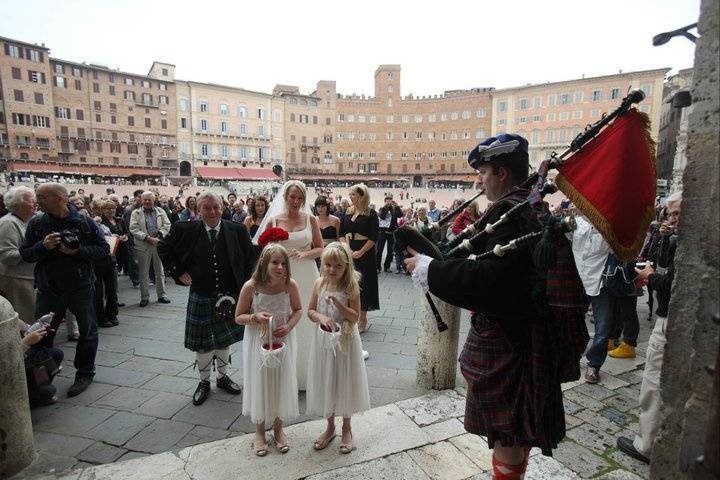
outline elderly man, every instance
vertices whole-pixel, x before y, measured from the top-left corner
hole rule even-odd
[[[441,217],[441,210],[437,208],[435,200],[431,199],[430,201],[429,199],[428,206],[427,215],[432,221],[437,223]]]
[[[229,346],[243,339],[243,327],[234,323],[234,307],[229,316],[217,315],[214,307],[220,297],[228,296],[236,300],[240,289],[251,275],[254,262],[254,250],[248,233],[244,225],[221,219],[223,211],[223,200],[214,192],[204,191],[197,197],[197,207],[201,220],[175,223],[170,232],[158,245],[158,252],[164,264],[177,283],[190,286],[185,333],[185,347],[196,352],[197,363],[200,375],[200,382],[193,397],[193,404],[200,405],[208,398],[210,391],[210,367],[215,358],[218,375],[216,386],[234,395],[240,394],[240,387],[227,376],[227,365],[230,361]]]
[[[20,255],[19,249],[25,237],[27,225],[36,212],[36,201],[35,192],[28,187],[20,186],[10,189],[4,196],[4,202],[10,212],[0,219],[0,291],[18,313],[21,319],[28,321],[34,318],[35,301],[33,264],[25,262]]]
[[[55,313],[51,325],[52,331],[44,338],[45,346],[52,346],[54,334],[67,308],[75,315],[79,328],[79,337],[74,360],[76,371],[75,381],[68,391],[69,398],[85,391],[93,381],[98,340],[96,316],[94,305],[94,280],[93,261],[109,254],[109,245],[100,233],[95,222],[79,214],[75,207],[68,204],[68,195],[65,187],[57,183],[45,183],[36,190],[38,205],[44,213],[31,219],[27,226],[25,240],[20,248],[20,254],[25,262],[36,262],[34,271],[37,290],[35,318],[51,312]]]
[[[167,304],[171,301],[166,297],[163,267],[157,252],[157,246],[161,239],[169,233],[171,224],[167,215],[163,209],[155,206],[155,194],[150,191],[146,191],[141,194],[141,207],[131,212],[129,230],[135,241],[135,251],[138,262],[139,276],[141,295],[140,308],[149,305],[149,274],[151,262],[154,270],[156,290],[159,303]]]

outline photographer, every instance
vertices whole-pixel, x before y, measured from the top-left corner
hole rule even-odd
[[[138,260],[141,297],[140,308],[149,305],[149,276],[151,262],[154,270],[156,290],[159,303],[167,304],[171,301],[166,297],[164,272],[163,267],[157,252],[157,245],[161,239],[169,233],[171,225],[168,216],[162,208],[155,206],[155,194],[150,191],[144,191],[141,196],[141,207],[131,212],[129,230],[135,240],[135,252]]]
[[[389,272],[390,267],[394,256],[394,232],[397,228],[398,219],[403,218],[403,212],[393,199],[392,195],[386,195],[384,206],[380,208],[378,213],[380,233],[378,239],[376,263],[376,269],[379,274],[381,270],[382,256],[385,245],[387,243],[387,252],[383,267],[385,272]]]
[[[69,309],[75,316],[79,327],[79,337],[73,366],[77,369],[75,381],[67,393],[71,397],[80,394],[91,384],[95,371],[95,358],[98,344],[97,321],[94,306],[94,282],[93,261],[109,254],[109,246],[93,221],[79,214],[75,207],[67,203],[68,195],[65,187],[57,183],[47,183],[38,187],[36,194],[39,207],[44,213],[33,218],[28,224],[24,243],[19,249],[24,262],[36,262],[34,272],[37,291],[36,302],[36,317],[51,312],[57,312],[51,322],[51,330],[43,340],[43,346],[51,348],[57,328],[63,319],[61,315]]]

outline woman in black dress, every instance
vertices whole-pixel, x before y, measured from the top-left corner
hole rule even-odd
[[[378,278],[375,264],[376,252],[375,245],[377,241],[379,232],[379,222],[376,211],[369,209],[370,198],[368,188],[363,184],[356,184],[350,188],[349,196],[352,203],[343,219],[340,230],[341,239],[349,244],[354,262],[355,269],[361,273],[360,285],[361,291],[361,314],[357,325],[361,333],[365,330],[367,322],[367,311],[379,310]]]
[[[249,209],[249,213],[243,222],[249,232],[251,238],[253,238],[263,220],[268,208],[268,200],[263,196],[257,196],[254,200],[251,205],[248,201]]]
[[[339,240],[340,221],[338,217],[330,214],[330,205],[326,197],[322,196],[318,196],[314,204],[315,208],[315,213],[318,219],[318,225],[319,225],[324,246],[327,246],[328,244]]]

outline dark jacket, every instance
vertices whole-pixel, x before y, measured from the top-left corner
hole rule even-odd
[[[207,236],[205,225],[201,220],[196,221],[178,222],[173,225],[168,235],[162,239],[158,245],[157,250],[164,267],[179,284],[179,277],[184,273],[198,272],[203,277],[212,277],[211,266],[209,262],[205,265],[198,265],[193,254],[198,240],[204,240]],[[255,260],[255,252],[251,243],[250,237],[244,225],[222,220],[221,232],[218,241],[225,241],[225,251],[227,255],[227,265],[231,268],[237,287],[241,288],[251,275]],[[193,278],[193,284],[199,278]]]
[[[93,262],[109,255],[109,245],[101,234],[95,222],[80,214],[74,207],[69,205],[69,215],[65,218],[57,218],[47,213],[40,214],[31,219],[28,225],[24,242],[20,249],[20,254],[24,261],[31,263],[37,262],[34,270],[36,287],[40,290],[50,290],[56,292],[64,292],[86,288],[94,283]],[[57,233],[65,230],[71,230],[77,233],[81,245],[76,255],[67,255],[60,252],[59,248],[48,250],[43,246],[43,240],[49,233]]]
[[[671,288],[674,277],[674,259],[677,246],[677,235],[672,235],[664,238],[663,246],[659,249],[657,261],[657,266],[668,269],[665,273],[653,273],[648,278],[648,287],[656,292],[658,303],[656,315],[667,318],[671,293]]]
[[[398,219],[403,217],[403,213],[399,206],[393,205],[387,206],[385,205],[379,209],[378,214],[378,218],[381,220],[388,220],[388,215],[391,216],[390,220],[390,224],[389,228],[380,228],[381,231],[387,232],[391,232],[397,229],[397,225]]]

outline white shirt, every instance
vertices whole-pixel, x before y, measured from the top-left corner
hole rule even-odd
[[[585,291],[588,296],[597,296],[600,292],[602,285],[602,275],[604,271],[607,258],[610,252],[610,247],[599,232],[588,220],[581,216],[576,217],[577,228],[571,233],[566,234],[572,243],[572,249],[576,266],[584,287]]]

